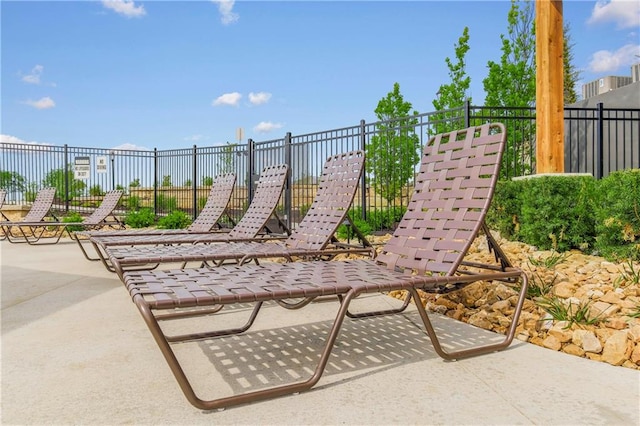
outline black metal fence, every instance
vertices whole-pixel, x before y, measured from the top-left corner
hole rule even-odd
[[[236,172],[236,188],[232,197],[231,210],[235,219],[241,217],[249,202],[261,170],[268,165],[283,163],[289,164],[291,173],[278,209],[292,228],[314,198],[323,164],[327,157],[350,150],[371,149],[373,138],[394,139],[403,135],[414,141],[416,153],[434,133],[491,121],[504,123],[508,133],[508,143],[501,170],[503,179],[535,173],[535,108],[500,108],[465,105],[460,108],[423,114],[387,122],[366,123],[363,119],[358,125],[300,135],[286,134],[283,138],[257,142],[249,139],[246,144],[228,144],[219,146],[147,151],[4,143],[0,145],[0,186],[8,191],[6,204],[30,203],[40,188],[51,185],[57,188],[56,208],[64,213],[70,210],[89,212],[99,203],[104,190],[121,189],[126,192],[122,202],[122,211],[145,207],[152,208],[158,216],[177,209],[189,212],[195,218],[206,200],[213,178],[221,173]],[[613,109],[598,103],[597,108],[565,108],[565,172],[590,173],[599,179],[616,170],[640,168],[640,109]],[[411,180],[403,182],[401,190],[390,193],[372,185],[374,175],[383,173],[369,167],[363,179],[354,204],[360,215],[364,216],[374,211],[406,206],[412,185]]]

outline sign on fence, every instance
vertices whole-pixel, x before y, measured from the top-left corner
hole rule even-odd
[[[81,157],[75,157],[74,164],[74,174],[76,179],[89,179],[90,175],[90,157],[86,156]]]
[[[99,173],[107,173],[107,157],[105,156],[97,156],[96,159],[96,172]]]

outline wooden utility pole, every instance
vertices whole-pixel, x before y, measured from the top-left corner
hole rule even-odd
[[[563,46],[564,42],[563,31],[563,6],[561,0],[536,0],[536,95],[536,159],[537,173],[564,173],[564,127]]]

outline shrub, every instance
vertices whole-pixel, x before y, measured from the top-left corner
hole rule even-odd
[[[336,233],[339,239],[352,239],[356,237],[355,233],[352,226],[343,224],[338,227]],[[371,235],[372,229],[369,223],[359,218],[352,218],[354,224],[360,231],[364,235]]]
[[[190,217],[184,212],[179,210],[176,210],[165,216],[159,219],[157,227],[163,229],[181,229],[185,228],[190,225],[192,221]]]
[[[28,185],[28,189],[24,193],[24,197],[26,202],[34,202],[36,198],[38,191],[38,187],[36,183],[33,182]]]
[[[496,186],[495,193],[487,213],[486,222],[490,228],[499,232],[502,237],[507,238],[516,238],[520,228],[521,202],[524,180],[507,180],[505,181],[499,181]]]
[[[177,197],[168,197],[161,193],[157,197],[157,206],[158,210],[167,211],[172,211],[177,209]]]
[[[141,205],[140,201],[140,197],[135,195],[131,195],[127,198],[126,205],[128,210],[130,210],[134,211],[139,210]]]
[[[97,185],[94,185],[89,188],[89,195],[94,196],[102,196],[106,193],[104,191],[99,184],[95,184]]]
[[[203,176],[201,184],[204,186],[212,186],[213,184],[213,178],[210,176]]]
[[[142,208],[142,209],[130,212],[125,216],[124,220],[125,224],[133,228],[138,228],[149,227],[155,223],[155,216],[153,210],[146,208]]]
[[[137,178],[130,182],[129,187],[140,187],[140,180],[141,179]]]
[[[595,221],[593,216],[595,181],[591,176],[544,176],[535,178],[526,179],[523,183],[523,190],[521,194],[521,228],[517,235],[525,243],[536,246],[543,250],[553,249],[561,252],[576,248],[584,251],[592,247],[595,239]]]
[[[596,227],[596,247],[600,255],[611,260],[619,260],[625,258],[640,260],[640,169],[615,172],[599,181],[597,188],[597,196],[595,204]]]
[[[77,212],[70,212],[70,213],[62,218],[62,222],[65,223],[78,223],[83,221],[83,217]],[[70,231],[76,232],[74,231],[80,231],[84,229],[82,226],[78,225],[72,225],[66,228]]]

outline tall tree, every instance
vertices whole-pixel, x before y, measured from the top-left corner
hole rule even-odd
[[[445,60],[447,66],[449,70],[450,83],[440,85],[437,95],[437,98],[433,100],[433,105],[437,113],[432,117],[436,120],[435,129],[435,133],[441,133],[449,131],[461,126],[455,122],[458,115],[452,117],[451,115],[441,111],[457,108],[463,105],[465,101],[471,102],[471,96],[468,95],[471,80],[466,71],[466,64],[465,57],[470,48],[469,45],[469,28],[465,27],[462,35],[454,46],[455,56],[455,63],[448,56]]]
[[[529,108],[535,105],[536,97],[535,31],[535,10],[533,1],[529,0],[518,1],[512,0],[507,19],[508,23],[507,36],[501,33],[502,55],[499,63],[488,61],[488,76],[482,81],[486,95],[485,103],[488,107],[509,108],[501,112],[507,127],[508,140],[500,171],[501,179],[530,174],[535,168],[535,123],[532,112]],[[527,116],[531,117],[528,121]]]
[[[574,103],[580,99],[576,90],[576,85],[581,76],[581,72],[574,64],[574,54],[573,49],[576,44],[572,42],[570,25],[566,22],[563,28],[564,49],[563,50],[563,65],[564,97],[564,104],[570,104]]]
[[[366,164],[375,191],[381,195],[389,204],[402,193],[402,188],[414,177],[414,168],[419,159],[420,142],[415,130],[418,121],[414,116],[418,115],[417,111],[412,111],[412,103],[404,101],[399,85],[396,81],[392,92],[380,100],[375,110],[378,119],[377,132],[371,139],[366,149],[367,159]]]

